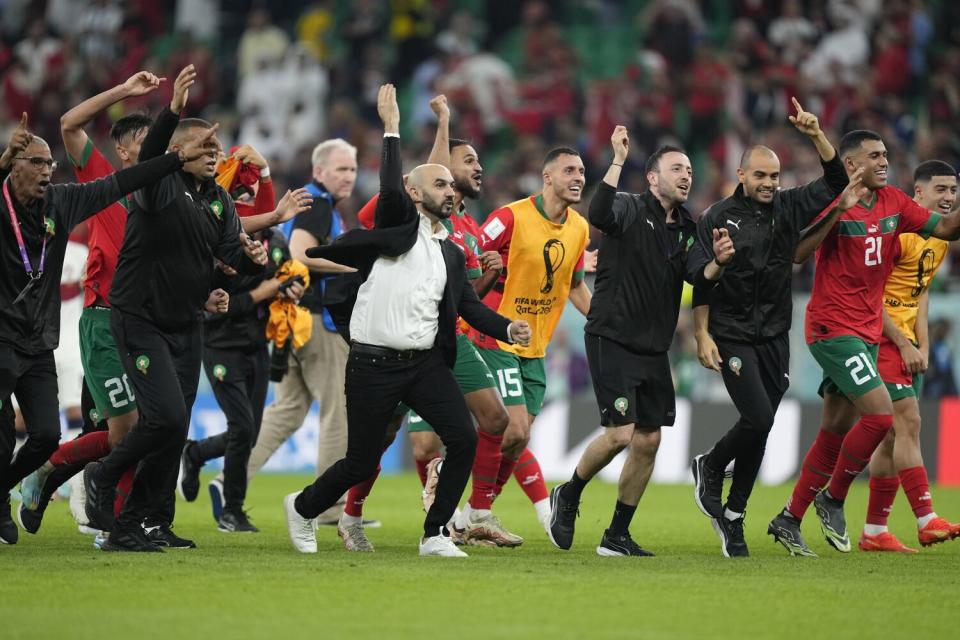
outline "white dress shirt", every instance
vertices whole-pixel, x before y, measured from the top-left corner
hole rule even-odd
[[[446,267],[440,244],[449,234],[442,225],[436,233],[429,218],[420,213],[418,236],[412,248],[401,256],[394,258],[381,256],[377,258],[367,279],[359,289],[350,324],[351,339],[357,342],[400,350],[426,350],[434,346],[439,324],[439,306],[446,283]]]

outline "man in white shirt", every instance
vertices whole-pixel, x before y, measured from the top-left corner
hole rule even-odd
[[[502,341],[527,343],[531,330],[525,321],[511,321],[482,305],[467,279],[463,252],[449,239],[440,221],[451,215],[454,201],[453,178],[445,166],[429,164],[416,167],[403,186],[399,141],[399,113],[394,86],[384,84],[378,96],[378,111],[385,126],[380,193],[373,230],[347,232],[331,245],[307,250],[308,257],[333,257],[358,269],[360,285],[354,298],[330,310],[333,315],[349,316],[351,348],[346,371],[348,446],[345,458],[332,465],[310,486],[283,499],[293,547],[304,553],[316,553],[317,545],[311,519],[337,501],[347,489],[370,476],[379,462],[387,427],[399,401],[404,402],[433,426],[447,450],[434,502],[426,516],[419,554],[452,557],[466,557],[451,541],[445,529],[468,481],[478,439],[470,415],[452,370],[456,357],[455,325],[459,315],[478,330]]]

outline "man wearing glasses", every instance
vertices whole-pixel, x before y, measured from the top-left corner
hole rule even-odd
[[[111,177],[85,184],[50,184],[56,166],[47,143],[27,130],[27,117],[24,113],[0,159],[2,194],[0,201],[0,497],[0,543],[15,544],[19,534],[11,517],[8,493],[20,480],[42,464],[56,448],[60,435],[57,377],[53,352],[59,342],[60,278],[70,230],[111,203],[179,169],[185,160],[200,156],[201,145],[194,144],[120,172]],[[10,401],[11,394],[16,394],[27,429],[27,440],[14,457],[14,413]]]

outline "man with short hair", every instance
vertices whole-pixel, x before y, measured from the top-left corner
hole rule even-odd
[[[883,333],[883,289],[899,251],[899,235],[910,232],[950,240],[960,238],[960,214],[942,215],[917,204],[899,189],[887,185],[887,150],[880,135],[870,130],[856,130],[843,135],[838,152],[849,176],[860,175],[869,194],[846,212],[832,206],[829,221],[797,247],[798,257],[817,247],[816,270],[813,291],[806,309],[805,334],[811,353],[825,372],[820,391],[824,398],[823,422],[817,437],[807,453],[791,498],[769,525],[767,531],[793,555],[814,556],[803,540],[799,525],[810,503],[814,503],[824,537],[831,546],[844,553],[851,551],[843,507],[849,488],[893,425],[892,399],[877,371],[877,349]],[[919,483],[911,489],[920,492],[926,489]]]
[[[929,355],[928,318],[929,286],[949,250],[949,243],[934,236],[925,240],[917,234],[902,234],[899,239],[900,253],[884,288],[883,331],[878,354],[878,372],[890,394],[893,405],[893,427],[872,456],[869,467],[870,487],[866,521],[858,545],[862,551],[915,552],[898,540],[888,529],[887,523],[898,489],[902,486],[916,518],[920,546],[928,546],[960,536],[960,526],[938,516],[934,509],[922,456],[919,437],[921,422],[918,402]],[[931,160],[919,164],[914,173],[914,201],[925,208],[946,215],[952,211],[957,199],[957,170],[943,161]]]

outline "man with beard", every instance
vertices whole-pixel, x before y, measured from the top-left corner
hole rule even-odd
[[[589,239],[589,226],[586,220],[571,207],[581,200],[585,179],[584,166],[578,151],[561,146],[547,153],[542,168],[543,188],[541,193],[509,204],[491,213],[481,228],[480,244],[482,251],[497,251],[504,266],[491,292],[484,297],[484,303],[510,318],[528,320],[534,335],[529,345],[506,344],[473,330],[470,337],[497,380],[500,394],[509,415],[509,423],[500,443],[493,437],[482,440],[484,449],[492,452],[499,444],[502,452],[499,468],[484,492],[489,499],[469,507],[486,511],[512,475],[518,471],[528,482],[520,482],[534,505],[540,525],[549,533],[550,504],[547,489],[537,460],[528,447],[531,425],[541,409],[546,386],[544,359],[546,349],[568,300],[586,317],[592,296],[584,280],[584,255]]]
[[[379,463],[389,421],[401,400],[433,425],[447,449],[447,458],[437,486],[436,498],[425,519],[420,556],[465,557],[444,533],[468,478],[477,443],[464,397],[451,370],[456,360],[456,322],[459,314],[472,324],[506,342],[528,342],[530,333],[526,322],[512,322],[484,307],[467,281],[463,251],[447,239],[448,231],[440,222],[450,217],[454,202],[453,179],[446,167],[429,163],[413,169],[404,188],[400,167],[399,114],[394,86],[384,85],[378,94],[378,110],[385,127],[380,194],[373,231],[353,230],[330,246],[310,249],[307,256],[325,258],[360,269],[361,285],[336,313],[349,313],[350,355],[346,372],[348,439],[347,456],[329,468],[311,485],[284,498],[290,540],[299,552],[315,553],[317,548],[312,519],[335,503],[347,489],[372,475]]]
[[[717,283],[694,288],[694,319],[700,362],[719,373],[741,417],[708,453],[694,457],[695,501],[703,513],[711,518],[725,557],[741,557],[749,555],[743,532],[744,514],[763,459],[766,443],[778,406],[789,385],[789,331],[792,319],[792,294],[793,258],[803,230],[847,186],[837,207],[851,208],[865,191],[858,177],[849,184],[839,156],[820,128],[817,116],[803,110],[795,98],[796,115],[789,118],[798,131],[810,138],[819,153],[824,176],[794,189],[780,189],[780,160],[771,149],[757,144],[746,149],[737,172],[740,183],[733,195],[712,205],[698,221],[698,238],[688,261],[689,276],[693,277],[715,258],[710,246],[712,235],[723,230],[732,239],[736,253]],[[721,500],[725,467],[735,459],[736,463],[727,504]]]
[[[692,168],[688,157],[679,147],[662,146],[647,159],[645,169],[649,190],[641,194],[619,193],[615,190],[630,147],[626,127],[616,126],[611,139],[614,158],[590,205],[589,221],[604,233],[600,244],[595,289],[585,329],[586,350],[604,431],[587,446],[570,480],[551,490],[550,538],[556,547],[566,551],[572,546],[580,497],[587,483],[622,451],[629,449],[621,474],[613,518],[595,551],[601,556],[653,556],[634,541],[628,528],[651,475],[660,442],[662,426],[672,426],[675,418],[675,398],[668,353],[678,319],[688,249],[693,244],[695,225],[685,206],[692,184]],[[727,234],[714,233],[713,244],[718,258],[701,277],[716,278],[733,251]]]

